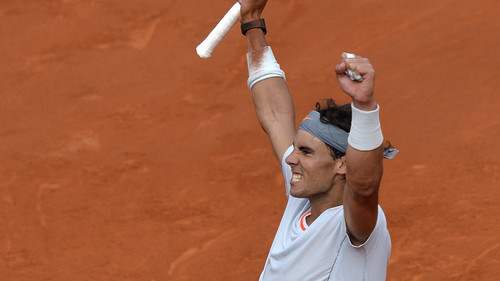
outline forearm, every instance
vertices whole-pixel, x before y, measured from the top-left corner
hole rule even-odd
[[[378,193],[383,171],[383,150],[382,146],[383,139],[378,116],[378,108],[375,103],[376,110],[364,111],[357,108],[353,99],[352,109],[353,113],[352,118],[351,129],[348,140],[348,147],[346,153],[346,184],[344,192],[343,201],[345,208],[345,215],[351,239],[357,243],[363,243],[369,236],[375,226],[377,221],[378,205]]]
[[[379,108],[373,98],[373,103],[364,107],[371,110],[363,110],[359,109],[360,103],[353,99],[352,108],[352,122],[350,135],[348,141],[349,145],[347,151],[347,184],[354,196],[368,197],[377,192],[381,179],[383,171],[383,166],[382,162],[383,156],[383,149],[382,147],[383,137],[380,126],[379,115]]]
[[[246,35],[247,43],[247,51],[250,53],[256,50],[269,46],[262,29],[258,28],[254,28],[247,31]]]
[[[294,124],[294,109],[293,102],[285,82],[285,75],[277,62],[271,49],[267,44],[267,42],[259,29],[253,29],[256,31],[249,35],[251,29],[247,34],[248,47],[249,51],[247,55],[249,76],[248,81],[248,85],[252,92],[253,100],[256,112],[260,123],[267,133],[271,136],[274,126],[278,127],[284,123],[289,124]]]
[[[261,28],[253,28],[246,31],[248,72],[249,72],[248,85],[251,90],[256,113],[259,121],[262,127],[269,136],[276,156],[280,162],[284,152],[292,142],[295,131],[295,117],[293,102],[285,82],[285,74],[276,60]],[[242,23],[260,19],[260,14],[247,17],[242,17]]]
[[[284,73],[280,68],[266,39],[263,30],[259,28],[254,28],[246,31],[247,47],[247,57],[249,76],[248,86],[251,88],[253,99],[257,115],[262,126],[269,134],[269,123],[276,122],[283,118],[289,118],[289,115],[294,116],[294,112],[293,103],[286,85],[284,78]]]

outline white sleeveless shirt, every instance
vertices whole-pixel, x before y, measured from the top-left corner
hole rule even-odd
[[[305,218],[310,210],[309,200],[304,198],[296,198],[290,195],[290,181],[292,174],[290,166],[285,163],[285,158],[294,150],[292,145],[285,153],[282,163],[282,169],[286,185],[286,191],[288,202],[259,281],[321,281],[332,280],[339,281],[343,280],[348,281],[385,281],[387,265],[390,256],[391,244],[389,233],[387,229],[385,216],[380,206],[378,208],[378,216],[375,228],[365,243],[359,246],[353,246],[348,236],[342,205],[325,210],[309,227],[305,222]]]

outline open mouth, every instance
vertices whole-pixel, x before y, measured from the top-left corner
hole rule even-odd
[[[297,182],[303,179],[303,176],[299,174],[293,174],[292,176],[292,180],[290,181],[294,182]]]

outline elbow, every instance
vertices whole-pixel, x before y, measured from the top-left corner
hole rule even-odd
[[[369,198],[378,194],[379,189],[382,177],[382,173],[378,174],[380,175],[362,178],[358,178],[351,180],[347,176],[347,186],[352,197],[356,200],[360,200],[364,199]]]

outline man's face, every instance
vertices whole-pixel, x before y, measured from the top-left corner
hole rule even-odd
[[[284,160],[291,166],[293,175],[290,182],[291,186],[290,194],[295,197],[304,198],[309,198],[324,194],[332,188],[337,169],[341,162],[340,160],[334,160],[328,148],[323,142],[304,130],[298,130],[294,140],[294,151]]]

